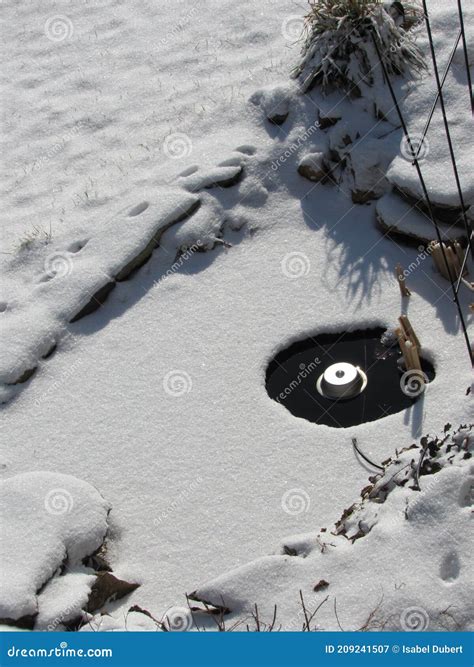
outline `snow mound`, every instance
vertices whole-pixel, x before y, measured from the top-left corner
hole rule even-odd
[[[37,593],[65,563],[69,568],[79,565],[85,557],[97,550],[103,542],[107,529],[108,505],[98,491],[89,484],[72,476],[48,472],[32,472],[13,476],[0,484],[1,531],[0,618],[16,621],[24,617],[35,617],[38,612]],[[64,590],[64,581],[54,584],[53,589],[45,589],[46,598],[54,598],[55,604],[59,604],[58,591]]]
[[[8,385],[24,381],[34,372],[39,358],[47,355],[63,335],[66,324],[99,307],[116,282],[124,280],[150,257],[164,231],[174,224],[191,215],[199,207],[200,200],[197,196],[177,189],[163,188],[150,197],[113,215],[107,220],[97,220],[95,235],[66,247],[53,247],[45,245],[30,251],[36,255],[35,264],[41,266],[40,273],[36,268],[28,275],[26,260],[20,263],[12,261],[6,275],[4,290],[15,303],[2,322],[4,349],[0,363],[0,381]]]
[[[384,464],[384,472],[370,478],[370,484],[361,491],[361,500],[344,511],[332,532],[323,529],[316,535],[300,535],[286,540],[278,555],[264,557],[236,569],[197,589],[190,598],[230,609],[227,624],[239,623],[244,630],[257,603],[261,622],[270,624],[276,607],[278,615],[277,622],[285,630],[302,630],[305,620],[301,596],[310,615],[321,604],[310,629],[335,630],[339,627],[345,630],[472,630],[474,590],[470,569],[470,546],[465,537],[470,529],[474,482],[472,456],[474,437],[470,427],[462,427],[453,434],[446,432],[443,438],[421,438],[421,447],[414,445],[398,453]]]
[[[424,127],[437,92],[431,59],[428,55],[430,74],[407,90],[402,109],[414,147],[422,144],[419,156],[421,169],[432,204],[459,209],[460,202],[452,165],[440,106],[438,102],[426,136],[422,142]],[[443,87],[443,93],[450,132],[466,206],[474,204],[474,178],[471,166],[471,142],[467,139],[471,135],[472,117],[464,57],[460,41]],[[447,55],[454,45],[458,34],[459,22],[457,13],[439,4],[430,14],[440,79],[447,64]],[[416,169],[412,162],[406,143],[402,138],[399,150],[388,172],[388,179],[398,187],[418,199],[423,195]],[[472,25],[474,16],[473,6],[463,8],[465,25]],[[425,53],[430,53],[425,29],[420,36],[420,43]],[[474,73],[471,47],[471,78]]]
[[[209,189],[215,187],[219,187],[224,188],[229,187],[237,183],[242,176],[243,172],[242,164],[237,164],[228,165],[221,165],[203,173],[197,172],[192,174],[183,179],[183,184],[186,189],[192,192],[197,192],[203,189]]]
[[[35,620],[35,631],[49,631],[62,630],[65,624],[84,616],[84,610],[87,604],[93,586],[97,575],[81,571],[70,571],[61,576],[52,578],[46,585],[38,598],[38,614]]]
[[[285,85],[280,85],[276,86],[270,86],[256,91],[250,98],[250,102],[261,109],[266,119],[275,125],[281,125],[289,115],[291,102],[294,95],[295,86]]]

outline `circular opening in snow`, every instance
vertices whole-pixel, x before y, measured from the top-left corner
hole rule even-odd
[[[397,341],[386,337],[384,328],[318,335],[298,342],[279,352],[268,366],[266,376],[266,388],[270,397],[285,407],[294,415],[316,423],[336,427],[347,427],[373,421],[410,407],[423,396],[426,386],[435,376],[434,368],[427,360],[421,359],[422,371],[407,371],[401,366],[402,356]]]

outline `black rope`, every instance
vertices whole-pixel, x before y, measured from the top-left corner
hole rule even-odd
[[[468,53],[467,44],[464,27],[463,11],[462,10],[461,0],[457,0],[460,25],[462,36],[464,57],[465,61],[466,70],[470,101],[472,114],[474,115],[474,100],[473,95]]]
[[[424,140],[428,131],[433,115],[439,99],[439,93],[437,92],[422,134],[418,150],[416,155],[418,156],[423,146]],[[453,59],[458,45],[461,38],[461,30],[460,30],[449,58],[443,77],[441,81],[441,89],[444,84],[446,79]]]
[[[471,236],[472,230],[466,214],[466,206],[464,200],[463,194],[452,143],[448,120],[447,119],[443,92],[442,92],[433,40],[432,35],[426,0],[422,0],[423,4],[424,14],[434,71],[438,91],[444,126],[450,154],[451,161],[456,183],[459,198],[461,206],[461,213],[471,254],[474,253]]]
[[[426,185],[409,135],[407,126],[391,83],[385,64],[382,59],[378,43],[374,34],[372,32],[372,37],[377,54],[389,88],[391,96],[399,118],[405,136],[408,143],[411,155],[415,156],[413,162],[418,175],[427,207],[429,216],[435,228],[441,252],[446,266],[453,295],[453,299],[457,307],[463,333],[472,365],[474,365],[474,354],[470,342],[457,293],[455,289],[453,277],[447,259],[445,249],[441,236],[439,228],[434,216]]]

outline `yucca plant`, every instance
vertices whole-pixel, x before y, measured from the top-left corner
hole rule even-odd
[[[426,68],[424,57],[416,42],[411,28],[423,17],[416,5],[402,7],[401,2],[383,3],[379,0],[309,0],[310,10],[305,19],[301,61],[293,72],[293,76],[300,79],[304,90],[309,90],[314,84],[320,84],[325,91],[336,86],[356,95],[360,94],[360,86],[363,81],[369,86],[374,84],[373,73],[378,63],[378,57],[373,42],[375,38],[388,72],[399,74],[418,72]]]

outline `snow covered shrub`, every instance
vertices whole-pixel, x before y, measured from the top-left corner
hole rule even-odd
[[[374,84],[374,73],[377,69],[378,56],[372,40],[375,39],[388,72],[398,74],[417,72],[426,68],[423,54],[415,43],[411,29],[422,17],[420,10],[414,5],[402,7],[401,2],[383,3],[379,0],[309,0],[310,10],[305,19],[301,60],[293,72],[293,77],[301,79],[304,91],[319,83],[324,90],[336,87],[360,96],[359,84],[364,81],[369,86]]]

